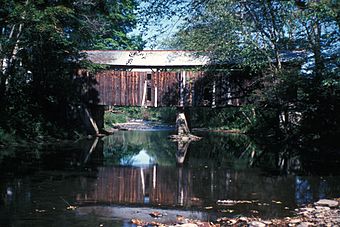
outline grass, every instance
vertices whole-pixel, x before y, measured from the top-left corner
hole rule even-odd
[[[127,117],[123,114],[118,114],[106,111],[104,115],[104,128],[111,128],[113,124],[122,123],[124,123],[128,121]]]
[[[104,128],[108,128],[112,127],[112,124],[123,123],[127,122],[132,119],[137,119],[162,122],[163,123],[174,124],[176,119],[176,108],[174,107],[147,108],[135,107],[116,107],[111,111],[106,111],[104,117]]]

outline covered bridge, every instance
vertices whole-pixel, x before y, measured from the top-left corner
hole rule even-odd
[[[94,63],[104,65],[106,69],[99,72],[95,75],[97,83],[95,87],[99,95],[99,104],[109,106],[148,106],[152,107],[167,106],[215,106],[238,105],[242,102],[242,83],[240,83],[240,71],[236,71],[230,75],[227,76],[220,72],[214,73],[202,70],[211,63],[208,57],[193,51],[155,50],[131,51],[105,51],[94,50],[92,51],[85,51],[89,60]]]

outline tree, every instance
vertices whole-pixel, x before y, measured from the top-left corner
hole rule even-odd
[[[242,68],[250,68],[252,73],[253,86],[249,88],[248,102],[255,106],[260,128],[267,124],[271,128],[286,135],[291,135],[292,130],[297,133],[310,132],[314,135],[318,135],[323,131],[339,133],[339,117],[335,114],[339,107],[339,14],[339,5],[338,1],[325,0],[289,1],[267,0],[256,1],[244,0],[240,1],[232,0],[196,0],[185,2],[172,8],[170,3],[164,5],[165,11],[157,10],[160,6],[156,4],[152,6],[153,14],[156,18],[161,17],[175,15],[182,18],[182,24],[179,30],[170,40],[170,47],[182,49],[201,50],[208,54],[214,63],[230,64]],[[302,51],[310,57],[306,59],[289,58],[291,51]],[[183,4],[189,9],[183,13]],[[176,4],[176,0],[170,1]],[[327,127],[331,130],[323,130]]]
[[[58,133],[60,126],[68,127],[73,130],[71,122],[75,119],[74,115],[82,101],[79,93],[85,81],[73,80],[75,74],[81,63],[80,59],[84,57],[80,51],[84,49],[91,49],[99,47],[103,49],[118,49],[141,48],[142,44],[139,37],[131,38],[126,34],[135,26],[136,18],[133,13],[136,4],[134,0],[120,1],[99,1],[77,0],[69,1],[59,0],[55,1],[43,0],[35,1],[27,0],[23,1],[3,0],[1,4],[0,15],[0,27],[1,31],[0,40],[0,110],[2,117],[0,121],[0,127],[9,130],[15,130],[19,134],[34,137],[42,133]]]
[[[140,36],[132,36],[128,35],[137,24],[137,19],[136,10],[138,5],[136,0],[107,0],[103,1],[89,0],[78,0],[73,3],[77,17],[81,20],[82,26],[88,34],[91,33],[91,39],[84,39],[82,34],[73,36],[80,42],[83,49],[115,49],[113,50],[122,49],[142,49],[145,44],[142,40]]]

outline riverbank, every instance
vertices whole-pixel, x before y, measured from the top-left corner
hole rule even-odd
[[[252,217],[248,218],[243,217],[237,218],[224,218],[218,219],[216,223],[211,226],[219,226],[217,225],[226,226],[231,226],[229,225],[243,226],[244,225],[256,227],[275,226],[296,226],[300,227],[315,226],[340,226],[340,214],[339,199],[329,200],[322,199],[315,203],[294,210],[294,215],[291,217],[287,217],[280,219],[273,219],[263,220],[260,218],[256,218]]]
[[[132,120],[125,123],[119,123],[113,124],[111,129],[109,129],[107,130],[111,132],[119,130],[126,131],[136,130],[147,131],[158,130],[156,131],[165,130],[175,130],[175,126],[174,125],[166,124],[156,121],[135,120],[134,120]]]
[[[333,200],[323,199],[317,202],[297,209],[296,208],[291,217],[264,219],[257,217],[225,217],[219,218],[215,221],[210,222],[192,219],[185,217],[183,212],[174,216],[173,212],[169,212],[165,213],[160,210],[154,210],[147,215],[144,214],[144,219],[143,216],[143,212],[138,212],[138,216],[131,218],[131,223],[140,226],[163,226],[200,227],[235,226],[266,227],[264,226],[295,226],[299,227],[318,226],[340,226],[340,198],[332,199]],[[170,224],[169,221],[173,221],[176,217],[176,221]]]

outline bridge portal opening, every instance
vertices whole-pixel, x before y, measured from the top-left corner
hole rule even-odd
[[[152,96],[151,98],[152,94],[152,90],[151,87],[148,86],[147,89],[147,101],[151,101],[152,100]]]
[[[150,81],[151,81],[151,76],[152,74],[151,73],[147,73],[147,80]]]

